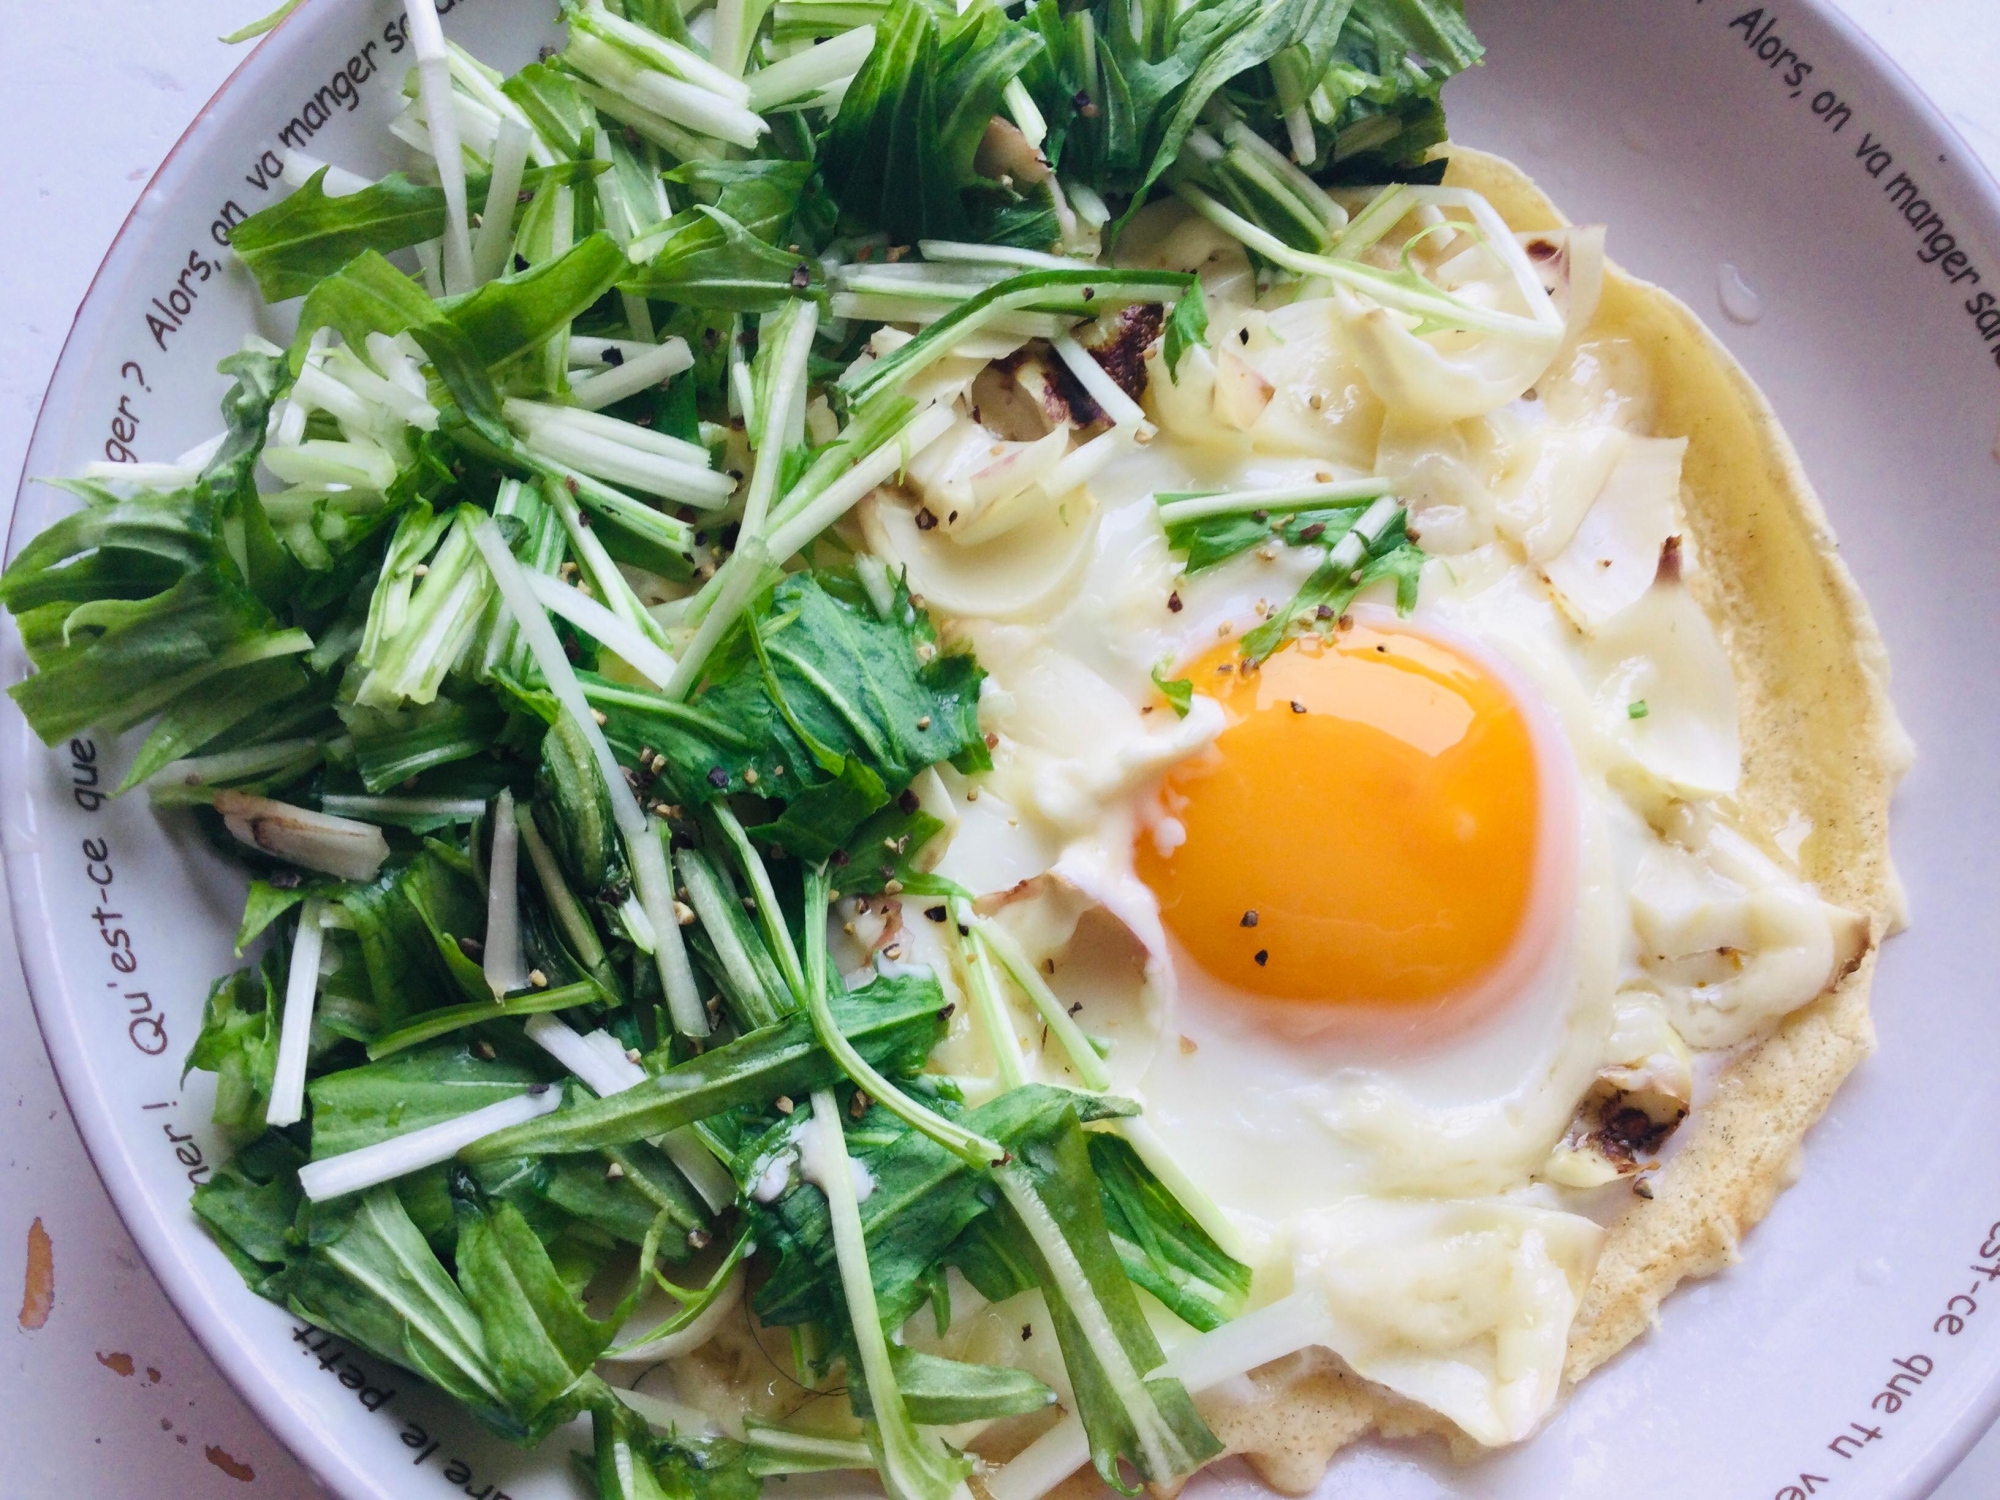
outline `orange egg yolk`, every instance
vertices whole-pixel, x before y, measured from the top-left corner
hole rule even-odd
[[[1304,637],[1245,675],[1226,646],[1189,669],[1197,690],[1219,700],[1228,721],[1211,754],[1184,763],[1165,778],[1164,806],[1185,827],[1185,841],[1163,855],[1153,831],[1141,832],[1135,847],[1137,871],[1158,897],[1164,922],[1196,962],[1218,979],[1258,996],[1324,1006],[1433,1007],[1474,990],[1506,960],[1527,916],[1535,870],[1538,820],[1537,761],[1530,728],[1512,694],[1485,667],[1433,639],[1359,623],[1329,638]]]

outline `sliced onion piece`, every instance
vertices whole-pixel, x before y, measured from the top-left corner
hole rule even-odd
[[[907,466],[907,484],[915,490],[945,536],[964,545],[989,540],[1027,521],[1045,505],[1023,506],[1015,502],[1038,490],[1061,462],[1068,448],[1068,428],[1055,428],[1038,440],[1019,442],[1002,440],[976,422],[960,417],[950,430]]]
[[[1089,489],[1077,489],[1036,525],[1022,525],[991,541],[967,546],[919,528],[916,508],[880,489],[860,504],[858,516],[870,549],[895,565],[907,568],[911,589],[949,614],[1008,620],[1033,613],[1071,588],[1089,561],[1100,511]]]
[[[1551,365],[1560,365],[1572,354],[1595,316],[1603,290],[1605,266],[1605,225],[1585,225],[1519,235],[1518,239],[1565,324],[1566,333]]]

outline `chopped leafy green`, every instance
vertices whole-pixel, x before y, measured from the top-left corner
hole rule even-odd
[[[323,190],[328,168],[321,168],[284,200],[244,220],[230,232],[230,244],[256,278],[265,301],[274,302],[303,295],[366,249],[387,253],[442,236],[446,220],[443,190],[415,184],[397,172],[358,192],[334,197]]]
[[[1208,1332],[1241,1313],[1250,1290],[1251,1269],[1224,1252],[1148,1170],[1130,1144],[1119,1136],[1102,1132],[1088,1134],[1089,1161],[1101,1191],[1107,1228],[1122,1267],[1133,1284],[1147,1290],[1190,1326]]]
[[[656,1438],[640,1415],[617,1403],[593,1409],[593,1478],[599,1500],[755,1500],[761,1489],[746,1446],[724,1438],[705,1438],[678,1433]]]
[[[703,684],[684,706],[636,696],[598,699],[607,716],[606,735],[623,758],[649,746],[677,804],[702,805],[752,789],[785,804],[783,813],[752,833],[808,860],[824,860],[840,850],[861,823],[903,790],[921,769],[942,760],[973,769],[986,764],[986,748],[976,720],[981,669],[964,653],[939,652],[930,623],[902,590],[888,620],[877,614],[858,583],[842,575],[801,573],[786,577],[709,661]]]
[[[828,184],[846,219],[860,227],[885,230],[899,244],[926,238],[964,239],[972,228],[961,193],[984,180],[974,160],[1006,87],[1043,48],[1039,35],[1007,18],[991,0],[979,0],[947,20],[922,0],[893,0],[877,27],[875,47],[849,87],[825,143],[824,168]]]
[[[462,855],[436,840],[426,840],[412,858],[386,867],[372,883],[347,887],[337,899],[353,924],[373,997],[385,1031],[402,1025],[411,1014],[464,1001],[492,1001],[479,965],[468,958],[462,939],[476,940],[484,925],[484,901]]]
[[[524,1092],[546,1079],[546,1072],[508,1059],[480,1057],[470,1043],[443,1043],[321,1076],[310,1084],[313,1158],[319,1161],[451,1119]]]
[[[927,1275],[967,1226],[987,1213],[994,1197],[986,1175],[920,1132],[908,1129],[882,1150],[857,1153],[876,1185],[860,1207],[878,1305],[885,1323],[895,1327],[920,1307],[929,1295]],[[768,1206],[752,1209],[760,1244],[777,1252],[776,1268],[754,1298],[757,1312],[767,1323],[782,1324],[837,1321],[839,1289],[828,1279],[835,1257],[824,1196],[815,1188],[797,1184]],[[1066,1111],[1097,1118],[1134,1112],[1131,1103],[1106,1096],[1086,1096],[1048,1085],[1033,1084],[1007,1092],[961,1117],[961,1124],[1013,1150],[1054,1130]]]
[[[545,344],[612,288],[626,268],[624,252],[608,234],[589,235],[559,255],[489,283],[463,296],[435,304],[419,285],[372,249],[365,250],[332,274],[319,281],[305,299],[291,357],[296,370],[312,333],[323,327],[335,328],[350,347],[365,347],[367,333],[401,334],[444,322],[461,333],[478,359],[489,368],[507,363]]]
[[[416,1019],[371,1041],[367,1049],[371,1062],[484,1022],[556,1011],[592,1002],[599,996],[595,986],[581,983],[543,990],[524,992],[496,1001],[491,998],[427,1011]]]
[[[205,1001],[200,1032],[188,1055],[183,1072],[199,1069],[217,1074],[213,1119],[219,1124],[237,1131],[261,1130],[271,1090],[278,1042],[280,1001],[284,980],[276,951],[254,967],[241,969],[214,982]]]
[[[519,1437],[528,1441],[571,1417],[599,1397],[591,1366],[612,1340],[617,1322],[593,1320],[561,1278],[544,1245],[512,1203],[485,1199],[464,1173],[452,1183],[458,1221],[455,1256],[459,1288],[479,1321],[491,1374],[509,1417],[523,1427]]]
[[[267,1282],[297,1255],[294,1233],[302,1196],[297,1181],[297,1169],[306,1161],[303,1153],[287,1135],[273,1130],[253,1139],[195,1189],[191,1206],[231,1261],[260,1295],[274,1296]]]
[[[891,1359],[909,1413],[916,1422],[944,1426],[1025,1414],[1046,1409],[1057,1401],[1056,1393],[1040,1380],[1025,1371],[1004,1367],[968,1363],[926,1354],[898,1345],[891,1345]]]
[[[0,576],[0,601],[15,611],[36,675],[9,689],[35,731],[51,745],[93,725],[115,732],[166,714],[127,778],[127,787],[235,725],[304,691],[308,681],[294,659],[312,646],[305,632],[284,628],[270,606],[293,586],[287,563],[274,541],[250,480],[283,367],[277,359],[249,350],[223,361],[220,370],[236,378],[222,406],[228,428],[192,490],[89,505],[40,534]],[[231,679],[219,696],[207,685],[224,675]]]
[[[607,233],[591,234],[555,258],[493,281],[459,299],[448,299],[437,306],[445,319],[462,331],[481,360],[490,367],[501,365],[543,345],[610,290],[625,270],[624,252]]]
[[[667,173],[667,180],[687,186],[706,205],[729,217],[750,234],[765,243],[782,248],[794,238],[786,232],[806,209],[803,200],[810,199],[815,172],[812,162],[776,159],[734,160],[707,159],[688,162]]]
[[[1364,504],[1325,506],[1294,510],[1240,511],[1168,525],[1167,538],[1169,549],[1185,554],[1185,575],[1192,576],[1273,539],[1295,546],[1334,546],[1360,519],[1368,507]]]
[[[710,1050],[661,1072],[649,1083],[603,1099],[568,1103],[556,1112],[485,1138],[465,1153],[473,1161],[543,1152],[599,1149],[653,1137],[740,1105],[763,1106],[779,1096],[796,1097],[839,1080],[840,1071],[819,1045],[809,1018],[794,1014],[769,1027]],[[833,1003],[841,1029],[868,1061],[891,1072],[914,1070],[942,1032],[943,995],[933,977],[883,977]]]
[[[503,82],[501,91],[520,108],[540,137],[567,158],[580,161],[591,157],[598,123],[594,112],[582,101],[570,76],[542,62],[531,63]]]
[[[674,217],[633,246],[633,254],[646,256],[642,262],[627,267],[617,283],[622,290],[696,309],[714,311],[769,312],[801,292],[818,291],[822,280],[818,265],[789,250],[770,243],[719,206],[698,205]]]
[[[1012,1220],[1016,1253],[1031,1267],[1047,1301],[1091,1449],[1092,1462],[1105,1482],[1122,1490],[1121,1461],[1148,1482],[1164,1483],[1189,1473],[1223,1448],[1201,1420],[1184,1386],[1170,1377],[1153,1375],[1165,1360],[1113,1245],[1083,1131],[1072,1112],[1049,1134],[1027,1146],[1014,1163],[996,1172]]]
[[[305,352],[313,334],[324,328],[335,329],[349,348],[365,348],[368,334],[376,331],[392,337],[437,317],[437,308],[421,285],[393,265],[376,250],[363,250],[337,271],[321,279],[306,296],[300,312],[299,328],[290,352],[293,373],[303,367]]]
[[[37,673],[9,690],[44,743],[55,744],[93,726],[119,732],[166,710],[217,676],[277,657],[295,656],[311,646],[303,632],[277,628],[263,605],[217,566],[191,573],[164,592],[143,600],[100,599],[73,607],[50,603],[19,617],[21,634]]]
[[[1176,301],[1166,323],[1162,353],[1171,378],[1177,378],[1181,364],[1189,349],[1207,346],[1208,323],[1206,305],[1199,283],[1195,283]]]
[[[1424,554],[1404,537],[1405,513],[1399,510],[1395,522],[1365,550],[1359,566],[1338,556],[1335,548],[1283,608],[1242,638],[1241,652],[1247,661],[1261,662],[1293,635],[1305,629],[1331,630],[1359,591],[1378,581],[1394,580],[1398,609],[1405,612],[1415,607]]]

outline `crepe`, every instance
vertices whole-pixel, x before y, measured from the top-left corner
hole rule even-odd
[[[1667,1295],[1684,1279],[1711,1275],[1736,1262],[1743,1237],[1798,1174],[1802,1141],[1841,1083],[1874,1045],[1867,1000],[1877,945],[1904,923],[1904,905],[1888,847],[1889,798],[1912,753],[1887,696],[1888,664],[1880,635],[1844,562],[1819,500],[1768,403],[1736,362],[1683,302],[1610,266],[1591,334],[1628,336],[1648,358],[1658,399],[1654,435],[1687,437],[1683,498],[1691,536],[1704,565],[1690,581],[1732,661],[1739,697],[1744,774],[1733,804],[1742,827],[1768,839],[1803,818],[1812,828],[1799,851],[1800,872],[1829,900],[1868,917],[1869,952],[1838,984],[1740,1053],[1683,1127],[1679,1149],[1615,1221],[1570,1335],[1563,1385],[1568,1390],[1647,1329]],[[1372,1432],[1393,1439],[1435,1432],[1467,1460],[1484,1451],[1444,1418],[1351,1374],[1331,1352],[1314,1349],[1272,1364],[1198,1402],[1215,1434],[1278,1491],[1309,1492],[1340,1448]],[[1518,233],[1559,228],[1568,222],[1523,172],[1493,155],[1451,147],[1446,182],[1482,193]],[[1103,1489],[1087,1469],[1054,1493],[1066,1499]]]

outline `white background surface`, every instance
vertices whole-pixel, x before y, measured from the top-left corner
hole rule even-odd
[[[11,928],[0,923],[0,1289],[21,1286],[31,1225],[38,1220],[54,1245],[55,1306],[44,1327],[0,1330],[0,1495],[33,1500],[65,1494],[95,1500],[259,1496],[266,1500],[303,1500],[320,1492],[219,1377],[147,1273],[90,1167],[55,1084],[21,983]],[[55,7],[3,0],[13,55],[33,65],[14,71],[0,97],[0,347],[0,508],[8,504],[38,406],[75,308],[127,210],[182,129],[243,56],[211,39],[262,7],[266,0],[81,0]],[[1937,103],[1997,177],[2000,171],[2000,8],[1991,0],[1839,0]],[[2000,1494],[2000,1434],[1994,1435],[1938,1493],[1938,1500],[1983,1500]]]

